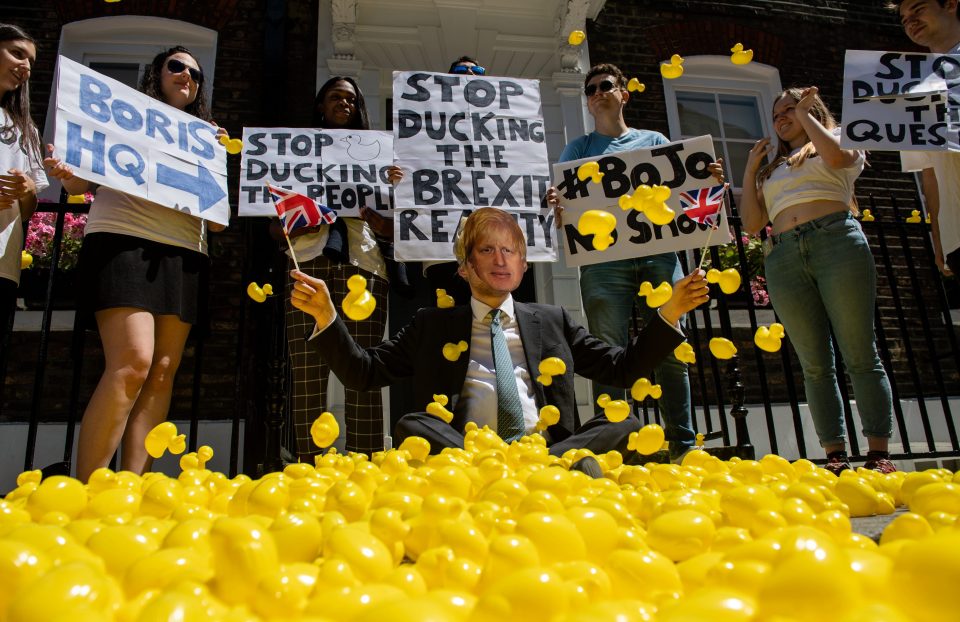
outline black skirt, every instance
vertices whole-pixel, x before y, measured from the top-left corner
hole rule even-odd
[[[176,315],[185,323],[203,326],[206,322],[206,304],[208,292],[209,261],[207,256],[198,252],[133,236],[112,233],[96,232],[85,236],[79,257],[78,274],[80,281],[78,296],[79,311],[84,314],[86,320],[92,320],[95,311],[120,307],[131,307],[145,310],[154,315]]]

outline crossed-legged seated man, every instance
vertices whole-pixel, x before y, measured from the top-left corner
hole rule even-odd
[[[436,393],[449,396],[448,409],[455,415],[449,424],[427,413],[410,413],[399,419],[394,432],[395,445],[411,435],[428,439],[435,454],[446,447],[463,447],[465,424],[471,421],[495,430],[507,443],[534,431],[542,406],[555,405],[560,413],[559,421],[544,433],[551,454],[559,456],[570,448],[586,448],[598,454],[612,450],[626,452],[628,436],[641,426],[633,414],[616,424],[599,415],[580,426],[574,390],[574,373],[601,383],[626,388],[644,376],[685,339],[679,328],[679,317],[708,300],[708,286],[700,270],[675,283],[673,297],[659,309],[660,320],[651,321],[626,347],[612,346],[591,335],[559,306],[515,302],[511,295],[527,269],[526,242],[520,227],[511,215],[494,207],[474,210],[459,231],[454,246],[460,274],[469,284],[472,296],[469,304],[446,309],[426,308],[419,310],[411,323],[377,346],[362,349],[350,337],[324,282],[295,271],[292,305],[313,316],[317,325],[312,335],[305,336],[321,351],[339,380],[346,386],[363,391],[399,382],[411,382],[415,399],[426,407]],[[535,380],[539,362],[548,357],[562,358],[567,369],[547,386]],[[464,341],[470,346],[453,362],[444,357],[443,346]]]

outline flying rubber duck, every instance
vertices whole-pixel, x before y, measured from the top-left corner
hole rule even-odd
[[[922,218],[919,210],[912,210],[910,215],[905,220],[906,223],[912,224],[916,224],[922,222]]]
[[[580,165],[577,170],[577,176],[580,181],[584,181],[589,178],[594,183],[599,183],[605,174],[600,171],[598,162],[594,161],[589,161]]]
[[[542,431],[549,427],[558,423],[560,415],[559,409],[553,405],[546,405],[539,410],[539,418],[536,427],[536,431]]]
[[[690,343],[685,341],[678,346],[674,351],[674,355],[679,361],[690,364],[696,364],[696,355]]]
[[[310,433],[314,444],[323,449],[331,446],[336,440],[340,434],[339,424],[333,414],[329,412],[323,412],[312,424],[310,428]]]
[[[630,434],[628,438],[628,449],[644,455],[649,455],[655,453],[662,447],[665,439],[665,434],[663,428],[657,424],[647,424],[637,431]]]
[[[604,393],[599,396],[596,403],[604,410],[604,414],[608,420],[614,423],[621,422],[629,415],[630,409],[629,404],[624,400],[612,400],[608,394]]]
[[[376,300],[370,292],[366,290],[367,281],[363,276],[356,274],[348,278],[347,285],[349,292],[344,298],[341,305],[342,309],[349,319],[356,321],[361,321],[367,319],[373,312],[376,306]]]
[[[660,71],[663,78],[668,79],[675,79],[680,77],[683,73],[683,69],[682,64],[684,60],[679,54],[673,54],[671,57],[669,62],[660,63]]]
[[[185,434],[178,434],[177,426],[173,423],[168,421],[159,424],[152,429],[146,436],[144,442],[145,447],[149,455],[156,459],[161,457],[165,451],[169,450],[171,454],[179,455],[186,450]]]
[[[561,375],[566,373],[566,366],[564,361],[557,357],[548,357],[540,362],[538,366],[539,375],[536,380],[545,386],[550,386],[552,383],[552,377],[556,375]]]
[[[251,282],[247,288],[247,295],[256,302],[261,303],[265,302],[267,297],[273,294],[272,284],[266,283],[262,288],[255,282]]]
[[[665,202],[671,197],[671,192],[668,187],[660,185],[649,186],[644,184],[639,186],[633,195],[625,194],[618,199],[618,204],[622,210],[634,209],[646,215],[653,224],[662,226],[674,221],[675,213]]]
[[[728,339],[720,337],[710,339],[709,346],[710,351],[715,358],[723,360],[728,360],[737,354],[737,349],[733,342]]]
[[[469,347],[468,343],[462,340],[456,344],[452,343],[447,343],[443,346],[442,351],[443,357],[450,362],[456,362],[462,353],[467,351]]]
[[[451,295],[447,294],[445,289],[440,288],[436,289],[437,307],[442,309],[451,308],[455,306],[455,299]]]
[[[21,250],[21,270],[28,269],[33,263],[33,257],[30,253],[25,250]]]
[[[67,199],[67,203],[76,204],[84,204],[88,203],[86,194],[77,194],[73,195],[68,195]]]
[[[729,268],[722,271],[712,268],[706,274],[707,282],[713,284],[719,284],[721,291],[725,294],[732,294],[739,289],[742,281],[740,273],[734,268]]]
[[[448,396],[441,394],[433,394],[434,401],[428,404],[425,410],[429,414],[438,418],[449,424],[452,420],[454,414],[445,408],[448,402]]]
[[[864,222],[871,222],[875,221],[875,217],[874,217],[869,209],[863,209],[861,219]]]
[[[243,147],[243,143],[241,139],[231,139],[228,134],[222,134],[219,139],[220,143],[225,146],[227,153],[232,154],[237,154],[241,152]]]
[[[782,339],[785,335],[784,326],[779,323],[772,323],[769,327],[763,326],[758,327],[754,337],[755,344],[761,349],[768,352],[776,352],[780,350],[782,345]]]
[[[628,81],[627,90],[630,92],[636,92],[641,93],[645,91],[645,84],[640,82],[637,78],[633,77]]]
[[[593,235],[593,247],[599,251],[605,251],[615,240],[611,233],[616,229],[617,224],[616,217],[612,214],[603,210],[587,210],[580,217],[577,224],[577,230],[582,236]]]
[[[184,471],[191,469],[203,470],[207,462],[213,457],[214,453],[213,449],[207,445],[199,447],[197,451],[184,454],[180,459],[179,464],[181,470]]]
[[[637,296],[646,297],[646,304],[651,308],[657,308],[668,302],[672,295],[672,287],[669,283],[665,281],[655,288],[652,285],[649,281],[644,281],[641,285]]]
[[[662,389],[660,384],[653,385],[650,380],[646,378],[639,378],[632,386],[630,392],[632,398],[636,401],[641,402],[645,400],[648,396],[659,400],[662,395]]]
[[[731,63],[738,65],[745,65],[751,62],[753,58],[753,49],[745,50],[744,51],[742,43],[737,42],[731,49]]]
[[[577,46],[581,45],[584,41],[586,36],[582,30],[574,30],[569,33],[567,40],[569,44],[573,46]]]

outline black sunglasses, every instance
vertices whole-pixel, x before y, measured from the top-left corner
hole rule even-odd
[[[202,84],[204,77],[202,71],[186,65],[182,61],[172,58],[167,61],[166,66],[169,71],[174,74],[180,74],[186,69],[188,69],[191,78],[198,84]]]
[[[615,88],[615,83],[611,80],[605,79],[597,83],[585,86],[584,91],[587,98],[592,97],[598,90],[603,93],[609,92]]]
[[[475,75],[484,75],[486,71],[484,67],[477,65],[472,66],[464,65],[457,65],[453,68],[451,73],[458,74],[467,74],[471,73]]]

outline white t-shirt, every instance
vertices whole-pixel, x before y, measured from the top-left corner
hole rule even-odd
[[[207,255],[207,228],[204,220],[199,218],[102,185],[97,189],[95,200],[91,206],[85,234],[100,232],[128,235],[187,249]]]
[[[21,252],[23,248],[23,233],[19,201],[15,201],[10,208],[0,210],[0,263],[0,278],[6,278],[19,284],[20,274]],[[27,154],[20,146],[18,133],[14,132],[9,136],[0,136],[0,174],[8,174],[8,170],[16,168],[23,171],[34,180],[38,192],[47,187],[48,182],[41,164],[35,154]],[[0,109],[0,127],[6,126],[9,122],[5,109]]]

